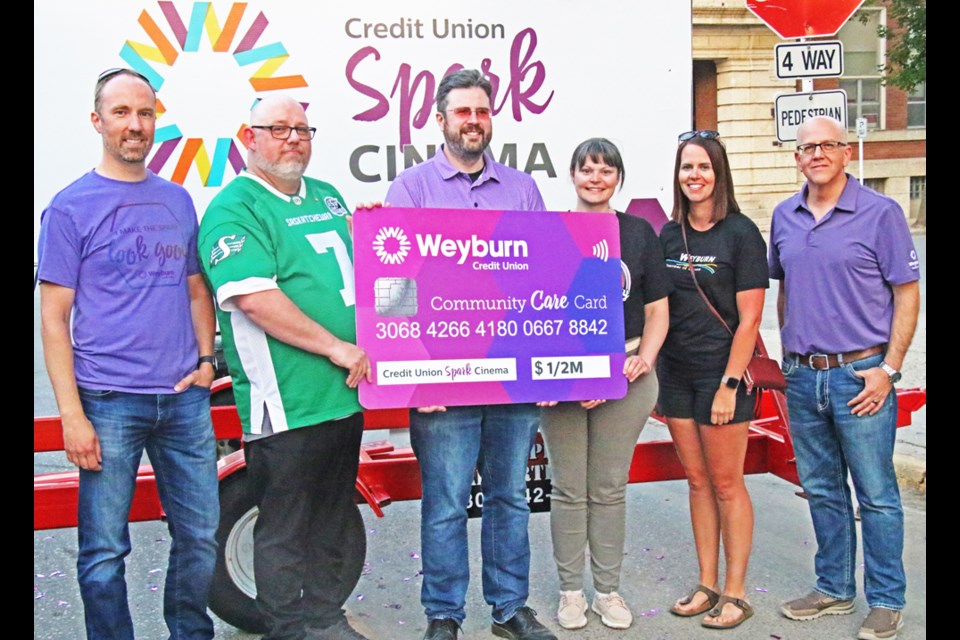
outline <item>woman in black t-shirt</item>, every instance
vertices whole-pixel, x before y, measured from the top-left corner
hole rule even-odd
[[[753,509],[743,476],[749,423],[754,415],[755,395],[747,394],[741,379],[754,351],[768,279],[765,242],[755,224],[738,210],[726,152],[715,130],[682,133],[675,163],[673,219],[661,229],[660,242],[675,289],[670,298],[670,327],[659,362],[659,408],[666,421],[688,480],[692,524],[699,566],[699,584],[673,605],[671,612],[684,617],[707,613],[700,624],[713,628],[734,628],[753,614],[746,600],[746,572],[752,543]],[[719,589],[719,548],[722,539],[726,570],[721,593]],[[704,295],[726,323],[727,328],[706,304]]]
[[[665,268],[659,242],[650,224],[639,217],[615,211],[609,202],[625,176],[619,149],[606,139],[596,138],[580,143],[573,155],[569,171],[577,193],[577,210],[588,216],[616,215],[619,222],[626,358],[622,373],[630,382],[624,399],[565,402],[543,409],[541,425],[552,469],[551,526],[554,555],[561,587],[558,622],[565,629],[578,629],[587,624],[587,601],[583,592],[586,548],[589,544],[594,597],[592,607],[606,626],[623,630],[633,622],[629,607],[618,593],[623,555],[625,528],[625,493],[634,447],[657,398],[657,375],[653,368],[668,328],[669,313],[667,298],[673,287]]]

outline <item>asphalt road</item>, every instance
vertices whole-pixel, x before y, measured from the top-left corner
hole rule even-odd
[[[696,582],[696,567],[684,480],[631,485],[628,489],[627,538],[621,592],[633,609],[636,621],[629,631],[607,630],[592,613],[587,627],[577,633],[560,630],[555,619],[558,582],[551,558],[548,514],[532,514],[530,522],[532,555],[530,604],[559,637],[589,639],[638,638],[664,640],[710,637],[713,632],[701,628],[695,619],[683,619],[668,614],[670,604]],[[743,639],[819,640],[827,638],[853,638],[868,609],[861,593],[855,614],[799,623],[785,619],[779,612],[781,602],[806,594],[812,583],[815,542],[805,501],[793,495],[797,487],[767,473],[746,479],[755,509],[754,546],[748,578],[749,598],[756,612],[753,618],[724,637]],[[361,507],[366,525],[368,548],[366,569],[345,607],[354,626],[378,640],[412,640],[421,638],[426,625],[419,602],[419,502],[399,502],[386,507],[384,518],[377,518],[368,507]],[[76,584],[76,530],[34,531],[34,638],[65,640],[83,638],[82,606]],[[133,552],[128,560],[127,573],[130,604],[138,638],[150,640],[168,637],[162,619],[162,594],[169,535],[163,522],[132,523]],[[926,639],[926,495],[909,488],[903,490],[906,527],[905,562],[908,582],[904,629],[899,634],[900,640]],[[479,585],[479,521],[471,521],[472,574],[463,639],[476,640],[495,637],[489,631],[489,608],[483,601]],[[926,386],[925,284],[920,327],[905,368],[904,386]],[[34,416],[56,413],[42,360],[35,303]],[[925,411],[915,413],[915,425],[898,431],[898,449],[925,458]],[[65,470],[68,466],[62,454],[34,454],[34,473]],[[775,318],[769,302],[775,298],[775,288],[769,297],[762,332],[770,350],[777,354]],[[244,640],[258,639],[215,618],[217,638]],[[668,439],[666,427],[651,420],[642,439]],[[925,274],[925,236],[916,236]],[[393,433],[388,437],[402,445],[405,433]],[[372,433],[374,439],[387,437],[382,431]]]

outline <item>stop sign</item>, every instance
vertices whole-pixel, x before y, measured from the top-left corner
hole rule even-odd
[[[746,0],[747,8],[783,39],[835,35],[865,0]]]

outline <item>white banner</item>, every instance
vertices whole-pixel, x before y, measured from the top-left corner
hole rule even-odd
[[[310,123],[318,128],[308,174],[335,184],[350,204],[383,199],[390,180],[407,165],[433,154],[443,140],[432,105],[437,83],[452,65],[482,69],[495,81],[493,156],[534,176],[549,209],[566,210],[576,203],[569,175],[570,156],[577,143],[593,135],[611,138],[623,151],[627,180],[613,204],[623,210],[633,198],[656,198],[667,212],[671,208],[673,160],[677,134],[691,128],[691,10],[688,2],[614,3],[600,10],[569,0],[489,0],[481,5],[406,1],[367,0],[339,3],[307,3],[295,0],[186,2],[52,0],[34,5],[34,190],[35,244],[41,210],[55,193],[98,164],[101,143],[89,120],[96,76],[108,67],[131,66],[152,79],[161,107],[156,142],[147,164],[163,177],[185,184],[193,196],[200,216],[212,197],[245,163],[245,153],[237,135],[256,99],[280,91],[305,102]]]

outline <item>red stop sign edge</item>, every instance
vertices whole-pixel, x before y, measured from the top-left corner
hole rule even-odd
[[[865,0],[746,0],[747,9],[752,13],[780,37],[786,39],[833,36],[839,31],[846,22],[859,8]]]

